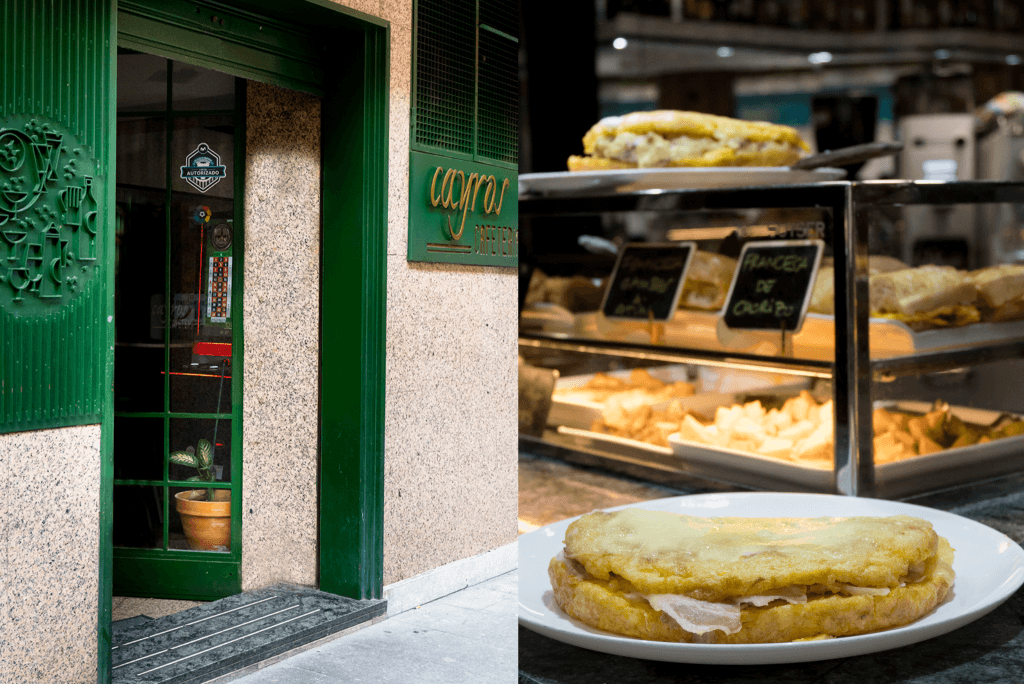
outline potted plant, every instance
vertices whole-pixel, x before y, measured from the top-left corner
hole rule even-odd
[[[207,488],[180,492],[175,495],[177,510],[181,519],[185,535],[190,548],[195,550],[230,551],[231,520],[230,505],[230,490]],[[196,469],[198,474],[187,479],[191,482],[210,482],[214,481],[213,449],[209,440],[199,439],[197,449],[190,447],[183,451],[177,451],[170,454],[170,462]]]

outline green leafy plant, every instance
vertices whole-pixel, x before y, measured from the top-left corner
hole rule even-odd
[[[197,469],[198,474],[187,479],[190,482],[210,482],[214,481],[213,453],[211,441],[204,439],[199,439],[197,449],[190,446],[186,450],[170,453],[170,462]],[[214,488],[207,488],[207,501],[214,501]]]

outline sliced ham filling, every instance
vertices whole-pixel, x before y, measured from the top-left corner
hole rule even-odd
[[[884,596],[890,593],[890,588],[859,587],[854,585],[839,583],[831,590],[824,585],[803,586],[799,585],[781,588],[770,593],[738,597],[725,602],[711,602],[694,599],[684,595],[666,594],[643,595],[636,593],[627,594],[627,598],[646,599],[653,608],[669,616],[685,630],[696,635],[702,635],[718,629],[730,635],[739,632],[742,627],[740,615],[743,605],[762,607],[779,600],[794,604],[807,604],[809,594],[839,593],[854,596]],[[906,576],[901,578],[900,587],[921,581],[924,576],[924,562],[911,565]],[[590,576],[580,563],[560,552],[558,557],[579,577]]]
[[[772,593],[739,597],[726,602],[710,602],[693,599],[684,595],[660,594],[643,596],[655,610],[661,611],[672,618],[686,631],[700,635],[716,630],[731,634],[739,632],[742,626],[740,618],[742,606],[762,607],[779,600],[794,604],[807,604],[809,589],[811,594],[837,593],[855,596],[884,596],[890,593],[890,588],[859,587],[854,585],[839,583],[831,592],[822,585],[806,586],[794,586],[781,588]],[[912,567],[907,576],[903,577],[900,586],[919,581],[923,578],[923,563],[918,567]]]
[[[721,630],[728,634],[734,634],[742,628],[740,617],[742,605],[765,606],[776,600],[781,600],[795,604],[805,604],[807,600],[806,587],[793,586],[780,589],[770,594],[754,595],[736,598],[726,603],[701,601],[682,595],[665,594],[649,595],[645,597],[653,608],[670,616],[685,630],[695,634],[702,634],[715,630]]]

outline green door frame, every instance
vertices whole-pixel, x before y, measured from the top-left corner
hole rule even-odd
[[[383,586],[383,460],[389,85],[390,79],[390,23],[324,0],[241,0],[234,2],[159,0],[120,0],[110,52],[112,78],[116,61],[116,44],[255,80],[323,96],[322,119],[321,308],[320,341],[319,589],[356,598],[380,598]],[[98,641],[100,682],[111,681],[113,426],[112,396],[107,393],[102,424],[101,514]],[[112,387],[114,328],[109,325],[106,386]],[[222,23],[211,26],[210,14],[196,11],[199,4],[216,13]],[[107,254],[113,256],[114,230],[107,228]],[[107,204],[113,217],[114,183],[108,185]],[[111,125],[109,138],[113,150],[115,129]],[[110,121],[116,116],[111,102]],[[107,271],[112,281],[112,260]]]

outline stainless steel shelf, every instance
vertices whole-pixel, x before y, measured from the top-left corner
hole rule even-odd
[[[519,342],[521,346],[652,361],[709,366],[734,370],[757,371],[772,371],[804,377],[831,379],[833,372],[831,362],[776,357],[771,357],[704,350],[574,338],[524,333],[520,333]]]
[[[997,344],[974,345],[948,350],[923,351],[910,355],[871,361],[871,370],[875,379],[885,381],[901,377],[939,372],[970,365],[975,365],[1024,358],[1024,337],[1008,339]]]

